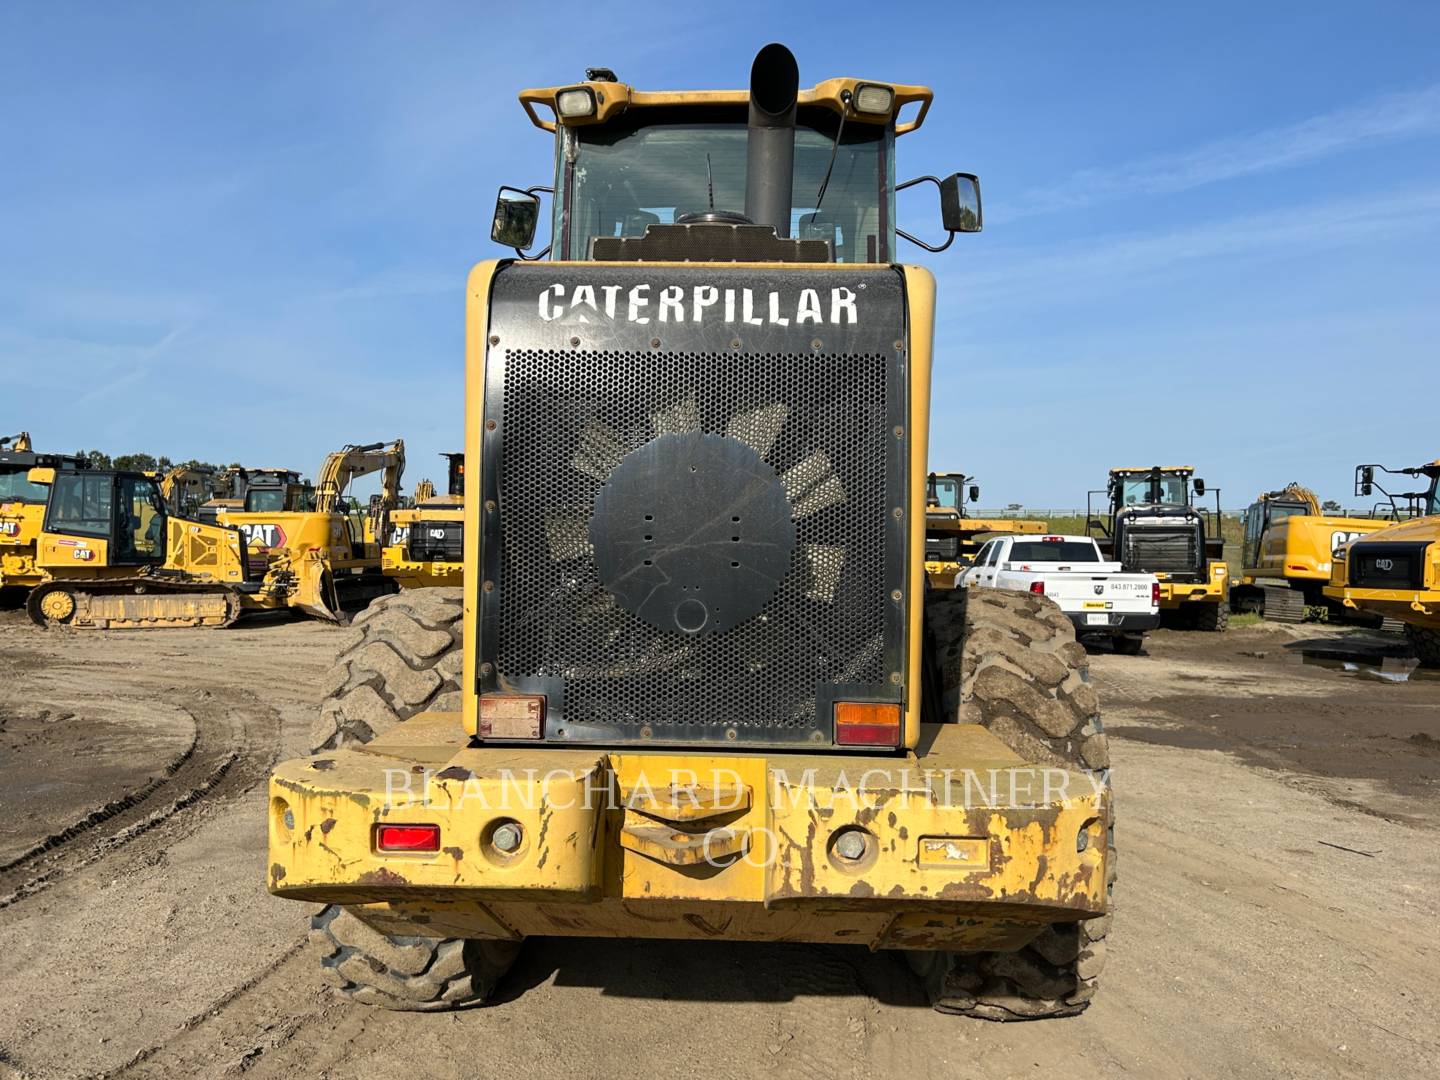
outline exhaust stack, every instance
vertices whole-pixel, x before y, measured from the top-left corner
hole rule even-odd
[[[772,42],[760,50],[752,64],[748,124],[745,214],[756,224],[773,226],[778,237],[789,237],[792,200],[796,103],[799,77],[797,60],[785,45]]]

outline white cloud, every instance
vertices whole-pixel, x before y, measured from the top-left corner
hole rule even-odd
[[[1002,217],[1013,218],[1074,208],[1124,196],[1178,192],[1226,180],[1298,166],[1376,142],[1440,135],[1440,87],[1439,83],[1419,90],[1393,94],[1373,101],[1320,114],[1294,124],[1218,139],[1184,151],[1152,156],[1110,168],[1085,169],[1075,173],[1060,184],[1028,190],[1012,204],[998,208]]]

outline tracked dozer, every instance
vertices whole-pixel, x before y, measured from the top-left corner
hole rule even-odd
[[[960,573],[971,564],[979,550],[988,540],[1001,535],[1037,535],[1046,532],[1047,522],[1012,518],[975,518],[966,505],[979,499],[979,488],[973,478],[957,472],[931,472],[927,481],[925,565],[929,585],[936,588],[953,588]]]
[[[263,587],[244,598],[247,610],[297,609],[320,619],[344,622],[377,597],[396,591],[396,583],[381,571],[381,552],[389,527],[389,516],[397,504],[405,460],[402,440],[346,446],[326,457],[312,486],[302,482],[297,473],[281,470],[253,473],[247,482],[243,509],[219,511],[218,521],[239,528],[247,540],[254,573],[264,575]],[[353,481],[377,473],[381,474],[381,492],[364,507],[347,494]]]
[[[1398,523],[1359,538],[1341,547],[1333,557],[1330,584],[1325,587],[1326,596],[1350,609],[1366,612],[1403,624],[1404,631],[1423,666],[1440,669],[1440,459],[1427,464],[1394,470],[1376,464],[1357,467],[1355,495],[1370,498],[1377,490],[1384,495]],[[1386,491],[1376,472],[1420,480],[1423,486],[1416,491],[1391,493]]]
[[[417,486],[412,506],[395,510],[390,515],[391,526],[388,541],[382,552],[382,571],[404,588],[457,586],[462,582],[463,562],[463,537],[464,453],[441,454],[447,461],[447,485],[444,493],[437,492],[431,481],[423,480]]]
[[[259,587],[248,572],[244,538],[237,529],[190,520],[171,513],[156,477],[142,472],[44,467],[30,469],[28,482],[46,490],[42,523],[36,542],[35,564],[43,579],[28,593],[27,610],[36,624],[84,629],[133,629],[229,626],[241,615],[242,598]]]
[[[319,905],[310,927],[325,977],[346,998],[401,1009],[445,1009],[485,999],[529,935],[848,943],[903,952],[941,1010],[994,1020],[1065,1016],[1087,1007],[1103,962],[1114,861],[1106,735],[1069,620],[1043,595],[929,589],[925,572],[927,452],[935,283],[929,271],[897,261],[893,163],[897,139],[920,128],[932,96],[924,87],[838,77],[801,91],[794,56],[773,44],[756,56],[748,91],[643,92],[596,68],[580,83],[522,92],[524,109],[556,142],[551,258],[480,262],[467,280],[464,589],[410,589],[372,603],[330,677],[311,756],[279,764],[270,779],[268,886],[274,894]],[[534,247],[539,190],[502,189],[491,237],[524,253]],[[951,236],[981,228],[978,180],[958,173],[939,181],[942,223]]]
[[[1293,482],[1282,489],[1264,493],[1245,511],[1241,569],[1231,586],[1231,608],[1236,611],[1254,611],[1271,621],[1299,623],[1310,617],[1356,621],[1358,613],[1347,610],[1341,602],[1324,595],[1331,578],[1334,553],[1353,540],[1387,527],[1396,519],[1390,514],[1366,517],[1325,513],[1316,494],[1301,484]]]
[[[1106,490],[1087,492],[1086,529],[1110,558],[1121,563],[1125,571],[1153,573],[1159,579],[1161,619],[1170,626],[1221,632],[1228,626],[1228,566],[1224,559],[1219,489],[1211,489],[1217,498],[1214,511],[1205,511],[1194,501],[1206,495],[1206,485],[1189,465],[1111,469]],[[1108,519],[1102,520],[1094,516],[1091,499],[1102,494],[1108,502]]]

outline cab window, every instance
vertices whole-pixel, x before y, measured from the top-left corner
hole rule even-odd
[[[54,532],[104,538],[110,535],[113,521],[112,504],[112,476],[108,474],[58,473],[55,478],[54,489],[46,519],[46,530]]]
[[[14,502],[32,504],[44,504],[49,493],[48,485],[29,482],[27,469],[0,472],[0,503],[9,503]]]

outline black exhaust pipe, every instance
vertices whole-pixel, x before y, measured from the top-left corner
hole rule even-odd
[[[799,78],[798,65],[793,54],[783,44],[771,43],[760,50],[752,64],[748,124],[745,214],[753,223],[773,226],[778,237],[789,237],[792,202],[796,104]]]

